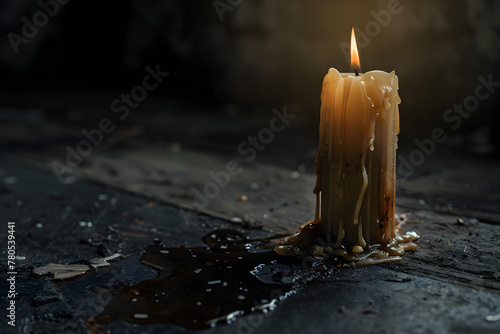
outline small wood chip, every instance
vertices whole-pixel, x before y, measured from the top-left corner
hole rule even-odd
[[[486,316],[486,318],[485,319],[490,322],[493,322],[500,321],[500,314],[495,314],[497,315],[490,315]]]
[[[92,259],[89,261],[90,265],[94,268],[104,267],[105,266],[109,266],[110,264],[108,261],[114,260],[120,257],[122,257],[122,254],[118,253],[116,253],[106,257],[100,258],[96,258]]]
[[[92,269],[88,265],[72,264],[61,264],[49,263],[48,265],[40,267],[35,268],[32,273],[39,275],[43,275],[52,274],[54,279],[65,279],[73,277],[84,274],[87,270]]]
[[[92,268],[97,268],[111,265],[108,261],[114,260],[124,255],[116,253],[109,256],[100,258],[95,258],[88,261],[90,265],[76,264],[60,264],[50,263],[44,266],[35,268],[32,273],[42,276],[43,275],[53,274],[52,279],[65,279],[74,277],[83,274],[87,271]]]

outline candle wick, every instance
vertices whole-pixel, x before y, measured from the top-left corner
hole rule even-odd
[[[358,76],[359,76],[358,70],[356,69],[354,69],[355,75]]]

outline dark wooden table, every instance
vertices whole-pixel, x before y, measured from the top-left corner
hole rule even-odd
[[[148,131],[155,128],[154,120],[142,127],[126,126],[96,150],[62,183],[54,174],[51,163],[64,160],[66,144],[75,145],[82,139],[75,127],[56,125],[46,119],[37,125],[37,134],[30,133],[17,139],[10,135],[8,128],[29,129],[31,125],[22,120],[3,125],[3,153],[0,157],[0,174],[2,275],[2,308],[5,314],[7,283],[7,221],[16,221],[16,327],[7,326],[3,315],[2,333],[49,333],[88,332],[87,319],[101,313],[111,297],[95,292],[94,286],[110,286],[118,282],[132,285],[156,277],[157,271],[139,261],[146,246],[161,242],[168,247],[203,246],[201,238],[209,232],[220,229],[234,229],[256,238],[289,233],[313,216],[313,202],[315,138],[302,130],[300,122],[291,126],[250,163],[237,153],[238,144],[267,124],[266,117],[249,123],[243,117],[234,119],[230,126],[202,119],[193,126],[183,112],[171,112],[166,118],[171,126],[162,140],[148,138]],[[297,292],[280,301],[274,311],[261,315],[239,317],[233,323],[197,331],[170,323],[142,324],[120,321],[98,328],[104,333],[188,333],[192,332],[211,333],[396,333],[500,333],[500,162],[486,157],[470,156],[443,149],[429,158],[411,177],[398,179],[397,212],[411,214],[404,228],[420,233],[419,250],[405,254],[402,262],[342,271],[301,284]],[[55,280],[33,274],[33,269],[50,263],[69,264],[85,264],[91,259],[119,252],[123,256],[104,266],[69,279]],[[211,179],[209,173],[224,170],[230,160],[237,160],[243,170],[204,207],[193,207],[193,188],[201,190]],[[183,125],[186,132],[197,129],[191,136],[182,136]],[[247,201],[239,200],[245,194]]]

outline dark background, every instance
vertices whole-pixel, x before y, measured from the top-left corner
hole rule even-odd
[[[373,17],[387,12],[392,1],[344,0],[72,0],[58,8],[57,13],[15,52],[8,36],[22,35],[23,26],[43,11],[38,0],[0,0],[0,222],[16,221],[16,262],[18,295],[16,332],[57,333],[88,332],[88,318],[97,316],[110,299],[89,287],[134,284],[157,275],[155,271],[139,261],[145,246],[160,242],[170,247],[202,246],[201,237],[218,229],[236,229],[255,238],[265,235],[287,235],[314,217],[315,158],[317,154],[321,83],[330,66],[349,73],[349,63],[339,45],[349,42],[351,26],[357,27],[362,70],[395,70],[399,78],[401,132],[398,145],[397,213],[411,213],[403,230],[421,234],[418,251],[405,254],[401,262],[335,274],[316,283],[302,274],[304,289],[281,303],[260,326],[244,331],[269,333],[340,332],[406,332],[499,333],[500,287],[498,241],[500,237],[500,139],[499,122],[500,86],[456,129],[442,118],[449,108],[473,98],[481,76],[500,83],[500,2],[491,0],[400,0],[399,13],[389,16],[383,26]],[[121,121],[113,112],[111,103],[141,84],[148,66],[157,67],[171,74]],[[52,263],[80,264],[118,252],[124,256],[110,265],[69,280],[55,281],[33,275],[33,269]],[[250,161],[237,148],[268,126],[275,107],[281,111],[284,106],[297,117]],[[154,332],[185,333],[189,330],[170,324],[140,325],[118,321],[102,329],[118,333]],[[109,118],[117,128],[83,153],[82,145],[89,142],[82,132],[97,129],[102,120]],[[211,174],[224,172],[232,159],[241,164],[241,172],[219,189]],[[429,142],[435,128],[441,128],[449,140],[434,144],[436,153],[423,154],[417,140]],[[250,318],[241,317],[231,325],[211,328],[204,333],[234,332]],[[206,206],[196,206],[200,197],[194,191],[206,191],[211,184],[216,193]],[[6,254],[7,228],[0,230],[0,249]],[[70,169],[61,179],[55,163]],[[230,8],[220,16],[213,3]],[[0,291],[7,291],[9,282],[1,279]],[[184,304],[175,299],[166,306]],[[225,300],[225,296],[212,295],[214,300]]]
[[[160,64],[162,69],[171,73],[170,77],[149,96],[148,101],[187,101],[195,107],[184,111],[220,117],[227,123],[243,115],[248,118],[270,115],[272,108],[286,105],[300,115],[307,136],[316,143],[322,78],[330,66],[347,73],[350,69],[339,45],[349,41],[351,25],[368,34],[370,41],[363,46],[363,36],[358,36],[363,70],[379,69],[387,71],[395,70],[400,81],[401,111],[401,141],[408,150],[415,148],[413,141],[430,137],[433,128],[442,127],[450,138],[444,146],[454,145],[477,154],[492,154],[499,145],[497,126],[499,122],[498,109],[500,94],[494,92],[456,131],[443,121],[443,113],[474,93],[480,75],[486,78],[491,74],[494,81],[500,81],[499,61],[500,43],[500,2],[491,0],[419,1],[400,0],[401,13],[391,15],[389,23],[376,29],[372,12],[387,11],[390,1],[252,0],[233,1],[228,10],[219,15],[215,7],[216,2],[205,0],[95,1],[72,1],[60,5],[57,13],[28,43],[19,45],[19,53],[15,52],[8,38],[9,33],[22,34],[23,16],[33,23],[33,16],[42,9],[37,1],[19,0],[1,0],[0,5],[0,56],[1,90],[0,117],[4,124],[26,117],[39,121],[51,119],[85,125],[84,118],[93,115],[98,118],[109,112],[109,104],[123,92],[127,92],[143,79],[146,65]],[[135,111],[144,123],[159,108],[147,108],[145,102]],[[69,108],[88,107],[83,114],[69,117]],[[234,141],[241,141],[247,134],[243,134]]]

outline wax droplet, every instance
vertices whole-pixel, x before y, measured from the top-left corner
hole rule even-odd
[[[384,99],[384,106],[386,110],[389,110],[391,105],[390,102],[390,97],[388,94]]]
[[[363,248],[361,246],[357,245],[353,247],[352,252],[357,253],[361,253],[363,252]]]
[[[419,239],[421,237],[414,231],[408,231],[410,232],[406,232],[406,234],[411,236],[415,238],[415,239]]]

